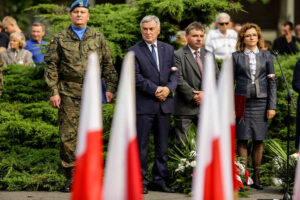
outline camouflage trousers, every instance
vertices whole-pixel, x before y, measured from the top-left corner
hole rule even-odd
[[[80,104],[81,100],[80,99],[72,98],[67,96],[61,95],[61,103],[60,108],[58,113],[60,138],[60,156],[62,164],[62,166],[66,168],[73,167],[75,166],[75,153],[77,141],[77,135],[79,122],[80,108]]]

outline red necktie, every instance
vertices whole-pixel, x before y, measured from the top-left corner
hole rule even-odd
[[[200,74],[202,75],[203,69],[202,62],[199,54],[198,51],[196,51],[194,52],[195,56],[196,62],[198,66]]]

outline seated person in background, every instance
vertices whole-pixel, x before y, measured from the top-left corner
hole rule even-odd
[[[25,41],[25,37],[23,33],[15,32],[10,35],[10,48],[0,54],[3,62],[3,66],[7,66],[9,64],[22,64],[26,66],[30,65],[33,66],[34,66],[34,64],[32,58],[32,53],[27,50],[24,49],[26,43]]]
[[[9,40],[9,39],[8,35],[4,32],[2,32],[3,28],[1,20],[0,23],[0,53],[4,51],[8,48]]]
[[[300,39],[292,35],[293,29],[293,23],[289,21],[286,21],[282,23],[281,30],[281,36],[274,40],[272,49],[278,51],[279,54],[294,54],[298,52],[299,50],[296,44],[298,42],[300,42]]]
[[[271,51],[272,49],[272,42],[268,40],[263,40],[263,45],[262,50],[266,50]]]
[[[45,34],[45,26],[42,24],[37,22],[32,24],[32,31],[31,33],[32,37],[31,39],[26,41],[26,45],[24,49],[25,49],[31,52],[32,53],[33,61],[36,63],[40,63],[44,62],[44,54],[41,53],[41,49],[42,49],[40,45],[42,44],[46,44],[46,42],[42,40],[42,39]]]

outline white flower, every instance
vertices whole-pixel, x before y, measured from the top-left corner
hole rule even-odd
[[[299,153],[295,153],[289,156],[291,157],[291,158],[297,161],[299,160]]]
[[[177,172],[183,172],[185,168],[182,164],[178,164],[178,168],[174,171]]]
[[[192,167],[195,167],[196,165],[196,161],[193,161],[190,163]]]
[[[275,186],[279,186],[283,184],[281,179],[279,178],[272,177],[272,180]]]
[[[193,159],[196,155],[196,151],[192,150],[190,153],[190,157],[193,157]]]
[[[187,161],[185,166],[188,167],[192,166],[191,165],[189,161]]]
[[[186,158],[182,158],[181,161],[183,163],[184,163],[188,160]]]
[[[280,167],[282,164],[282,159],[280,157],[276,156],[273,160],[274,164],[274,167],[278,170],[282,167]]]

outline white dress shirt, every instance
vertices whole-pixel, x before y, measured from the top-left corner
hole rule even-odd
[[[252,51],[248,50],[250,49],[245,48],[244,53],[246,55],[249,57],[250,71],[252,82],[253,85],[255,83],[256,67],[256,54],[260,53],[259,52],[259,49],[257,47]]]
[[[231,29],[226,30],[226,34],[225,36],[221,33],[219,29],[214,29],[216,30],[210,30],[206,36],[205,49],[210,52],[214,54],[217,59],[224,59],[229,55],[236,51],[237,35],[236,31],[235,31]]]

